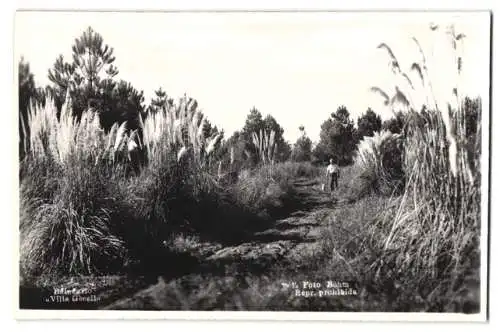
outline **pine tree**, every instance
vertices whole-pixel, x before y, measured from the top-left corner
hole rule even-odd
[[[399,134],[402,133],[404,126],[404,114],[401,112],[397,112],[394,117],[384,121],[382,125],[382,130],[387,130],[395,134]]]
[[[248,115],[241,133],[243,139],[246,143],[246,149],[251,155],[255,163],[257,163],[259,159],[256,153],[254,145],[252,142],[252,133],[259,133],[262,131],[268,134],[274,130],[274,141],[276,145],[274,157],[276,161],[283,161],[288,159],[291,154],[291,146],[285,141],[283,136],[284,130],[279,124],[273,116],[269,115],[263,118],[261,113],[254,106]]]
[[[369,136],[373,136],[375,132],[381,131],[382,126],[382,122],[381,117],[374,112],[371,108],[368,108],[366,112],[362,116],[358,118],[357,125],[358,125],[356,133],[357,139],[360,140],[364,138],[362,137]]]
[[[114,122],[129,121],[128,129],[137,128],[138,117],[144,110],[143,102],[144,98],[142,91],[138,91],[129,83],[122,80],[118,82],[114,80],[119,70],[114,66],[115,58],[113,54],[113,48],[104,43],[102,36],[90,27],[79,37],[75,39],[72,49],[72,61],[67,63],[61,54],[56,60],[52,69],[49,69],[48,78],[52,83],[47,92],[53,96],[59,111],[68,90],[72,98],[73,110],[74,114],[78,119],[85,110],[91,109],[99,112],[102,126],[108,130]]]
[[[90,26],[79,38],[75,39],[75,42],[72,48],[73,54],[73,60],[75,75],[79,78],[89,91],[97,91],[100,87],[101,80],[106,79],[111,79],[118,74],[117,68],[113,66],[115,59],[113,55],[113,48],[103,44],[103,39],[101,35],[93,30]]]
[[[353,119],[350,119],[350,114],[345,106],[340,106],[335,113],[332,113],[330,117],[321,125],[320,140],[314,151],[314,154],[317,160],[324,161],[333,158],[341,165],[346,165],[352,162],[353,153],[356,145],[355,138],[355,131]]]
[[[292,151],[292,160],[300,162],[307,161],[311,161],[312,153],[311,148],[312,150],[312,142],[305,132],[304,126],[300,126],[299,129],[301,133],[300,137],[297,140]]]
[[[32,103],[36,100],[36,96],[37,92],[34,79],[34,75],[31,73],[29,63],[26,62],[22,57],[18,65],[18,72],[19,114],[19,151],[21,159],[24,155],[25,149],[24,144],[25,140],[25,136],[29,134],[28,121],[28,112]]]
[[[169,97],[165,91],[163,91],[161,87],[159,89],[155,91],[155,97],[152,99],[150,104],[147,109],[147,113],[155,113],[161,111],[165,111],[172,107],[174,102],[172,98]]]

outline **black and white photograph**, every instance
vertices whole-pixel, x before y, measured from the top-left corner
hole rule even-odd
[[[362,317],[383,321],[385,312],[407,320],[486,321],[487,302],[490,112],[491,13],[487,11],[353,11],[302,10],[136,11],[18,10],[14,17],[15,102],[18,106],[18,198],[18,316],[63,318],[70,314],[80,317],[141,318],[236,318],[358,320]]]

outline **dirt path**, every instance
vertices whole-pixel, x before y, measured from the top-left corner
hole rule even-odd
[[[231,246],[222,247],[221,245],[193,243],[193,247],[187,249],[202,262],[202,267],[194,274],[203,275],[207,271],[221,270],[221,276],[227,276],[230,267],[235,271],[245,270],[252,274],[264,273],[269,267],[278,264],[292,264],[306,260],[317,252],[319,248],[322,231],[328,224],[327,219],[332,209],[342,203],[331,198],[329,194],[322,191],[319,183],[300,178],[294,184],[296,191],[297,197],[301,203],[290,215],[277,221],[268,229],[255,233],[250,241]],[[151,303],[169,284],[174,285],[179,280],[170,280],[166,283],[165,278],[159,277],[158,283],[140,291],[130,297],[120,299],[102,309],[116,309],[145,308],[144,303]],[[186,242],[181,244],[186,249]]]
[[[253,241],[244,243],[236,246],[225,247],[215,252],[206,259],[211,260],[238,261],[244,261],[251,264],[254,261],[274,259],[274,260],[292,258],[301,256],[305,254],[309,251],[313,251],[321,234],[321,229],[326,226],[322,222],[329,213],[334,204],[328,194],[321,191],[318,184],[304,180],[299,180],[295,184],[298,195],[303,203],[301,208],[295,211],[285,218],[277,221],[272,227],[263,231],[255,233]]]

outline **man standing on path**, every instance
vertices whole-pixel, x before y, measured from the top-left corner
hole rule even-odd
[[[330,163],[327,168],[326,172],[330,182],[330,191],[333,192],[337,187],[338,189],[338,180],[340,169],[338,165],[334,163],[334,159],[330,159]]]

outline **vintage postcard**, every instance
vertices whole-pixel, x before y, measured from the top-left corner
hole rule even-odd
[[[490,11],[431,12],[268,11],[22,11],[16,12],[14,50],[18,107],[19,189],[18,280],[17,318],[134,318],[326,320],[485,321],[487,310],[491,17]]]

